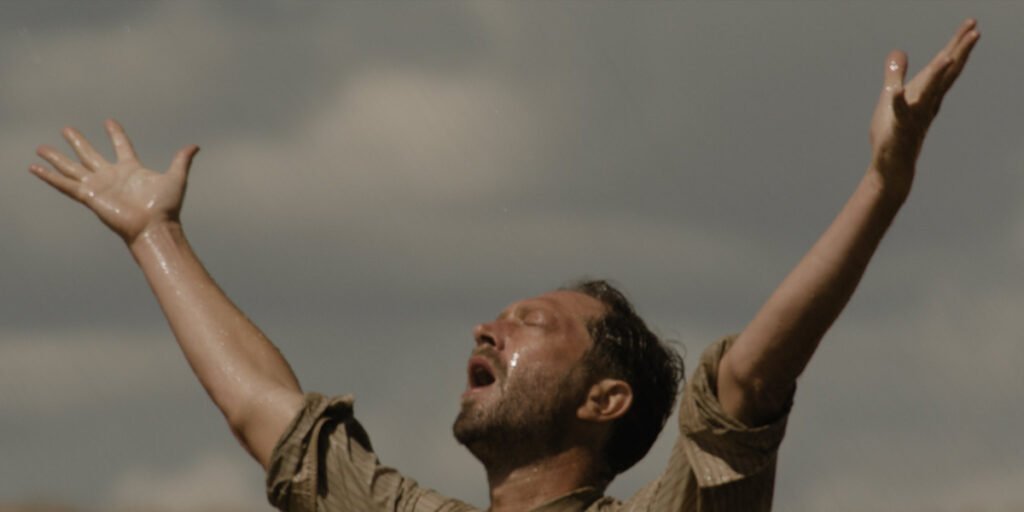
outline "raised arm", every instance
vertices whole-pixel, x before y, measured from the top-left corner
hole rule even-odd
[[[188,146],[179,151],[166,173],[152,172],[141,165],[121,125],[109,119],[105,124],[116,151],[116,162],[108,162],[73,128],[65,128],[63,135],[78,156],[77,162],[48,146],[40,146],[36,152],[54,167],[55,172],[38,165],[30,166],[31,172],[58,190],[92,210],[101,220],[124,240],[152,288],[189,363],[210,396],[223,413],[232,430],[246,449],[266,468],[274,445],[304,401],[299,384],[287,363],[266,337],[230,300],[208,274],[186,240],[179,218],[189,169],[198,147]]]
[[[870,165],[861,182],[833,222],[762,307],[722,359],[717,380],[720,401],[726,412],[750,425],[765,424],[782,414],[794,387],[796,379],[804,369],[822,337],[849,300],[878,244],[910,191],[918,155],[928,128],[937,113],[943,97],[961,72],[979,36],[973,19],[962,24],[945,48],[909,82],[904,85],[908,57],[901,51],[890,52],[885,64],[884,86],[874,113],[869,134],[873,151]]]

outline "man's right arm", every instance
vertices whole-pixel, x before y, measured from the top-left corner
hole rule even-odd
[[[124,240],[152,288],[186,358],[207,392],[223,413],[235,435],[251,454],[266,468],[276,442],[303,404],[302,391],[288,364],[268,339],[230,300],[208,274],[186,240],[179,217],[191,160],[198,148],[190,146],[180,151],[167,172],[157,173],[144,168],[138,160],[124,131],[116,122],[109,120],[106,125],[117,154],[117,162],[106,162],[75,129],[64,129],[64,136],[78,155],[78,162],[47,146],[39,147],[38,154],[52,165],[56,173],[34,164],[30,170],[53,187],[91,209],[101,220]]]
[[[276,348],[264,335],[230,300],[211,278],[191,249],[179,223],[165,223],[154,227],[141,234],[130,246],[131,252],[146,276],[191,367],[210,396],[223,413],[232,431],[247,450],[266,468],[274,445],[303,403],[301,388],[289,365]]]

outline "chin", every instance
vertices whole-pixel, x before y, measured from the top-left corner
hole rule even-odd
[[[457,441],[461,444],[467,445],[474,440],[484,437],[485,428],[481,424],[481,420],[479,412],[474,410],[474,404],[464,401],[461,409],[453,424],[452,430]]]

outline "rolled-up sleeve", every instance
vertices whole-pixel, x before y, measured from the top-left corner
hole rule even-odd
[[[783,415],[766,426],[750,427],[727,415],[718,401],[716,385],[719,362],[734,341],[734,337],[727,337],[709,346],[687,382],[679,413],[680,434],[674,446],[665,472],[622,504],[598,502],[593,510],[607,511],[684,512],[765,512],[771,511],[777,451],[785,432],[786,419],[792,402],[791,397]]]
[[[717,342],[706,349],[697,368],[688,381],[679,414],[681,438],[679,444],[688,459],[703,502],[719,502],[718,506],[700,507],[709,510],[734,510],[733,506],[743,505],[742,510],[770,510],[778,449],[784,436],[789,411],[792,405],[791,395],[782,413],[774,422],[755,427],[748,426],[725,413],[717,397],[717,379],[719,363],[736,338],[731,336]]]
[[[353,418],[352,412],[353,400],[351,396],[344,396],[329,400],[318,393],[308,393],[303,408],[288,426],[272,452],[266,480],[269,503],[282,510],[299,511],[316,511],[317,484],[322,463],[318,448],[322,443],[320,433],[329,433]],[[367,445],[367,451],[373,451]]]
[[[368,435],[353,415],[353,398],[348,395],[331,398],[315,393],[308,393],[302,409],[289,425],[272,452],[266,480],[268,501],[282,511],[310,512],[317,511],[356,511],[360,512],[401,510],[410,512],[459,511],[476,510],[461,502],[447,498],[432,490],[420,487],[415,480],[405,477],[393,469],[380,464],[372,449]]]

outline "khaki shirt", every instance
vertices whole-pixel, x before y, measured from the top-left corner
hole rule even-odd
[[[680,434],[664,473],[624,502],[604,495],[596,488],[582,488],[536,508],[531,512],[585,512],[676,511],[681,512],[770,511],[778,446],[783,438],[788,412],[773,423],[755,428],[748,428],[722,411],[715,392],[718,363],[734,338],[726,338],[712,345],[704,352],[699,366],[687,383],[679,414]],[[478,508],[423,487],[390,467],[381,465],[372,450],[368,435],[353,416],[353,400],[350,395],[329,399],[311,392],[306,397],[305,406],[286,430],[273,451],[267,477],[267,492],[270,503],[283,511],[306,512],[322,511],[341,512],[401,511],[406,512],[477,512]]]

